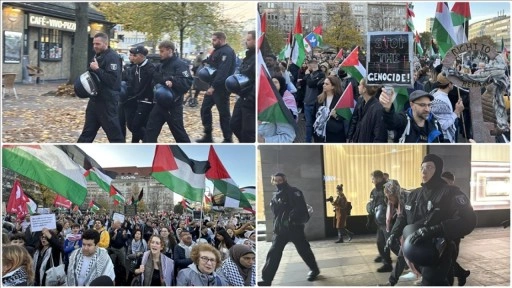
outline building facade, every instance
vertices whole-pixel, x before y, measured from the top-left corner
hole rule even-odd
[[[510,50],[510,16],[501,15],[493,18],[483,20],[473,23],[472,24],[470,20],[468,40],[470,40],[476,37],[480,37],[486,35],[491,37],[496,44],[497,51],[501,51],[501,47],[502,39],[505,47]]]
[[[4,38],[2,72],[17,73],[16,82],[31,82],[26,66],[30,65],[40,67],[44,72],[44,80],[62,80],[70,78],[71,58],[76,28],[75,4],[70,2],[49,3],[37,2],[3,2],[2,7],[2,29]],[[105,17],[90,4],[88,13],[89,23],[89,53],[88,57],[92,59],[94,53],[92,49],[92,38],[96,33],[103,32],[109,35],[114,23],[106,21]]]

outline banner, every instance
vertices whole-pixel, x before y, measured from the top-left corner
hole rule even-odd
[[[412,32],[368,32],[367,41],[367,84],[374,85],[382,85],[405,86],[412,87],[414,82],[413,75],[413,46],[414,44]]]

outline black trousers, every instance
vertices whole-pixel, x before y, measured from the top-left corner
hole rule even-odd
[[[158,104],[153,107],[149,115],[149,118],[147,123],[146,130],[144,137],[144,142],[151,143],[156,143],[159,135],[164,124],[166,121],[171,132],[177,143],[191,143],[190,139],[186,132],[184,127],[183,114],[183,108],[182,99],[176,102],[176,106],[173,107],[169,110],[164,109]]]
[[[255,104],[253,101],[239,97],[235,104],[232,117],[231,116],[230,126],[233,133],[238,138],[240,143],[255,143]]]
[[[382,258],[383,265],[384,264],[391,264],[390,250],[386,250],[384,249],[386,244],[386,242],[390,234],[386,232],[386,228],[387,227],[378,225],[377,232],[377,249],[378,247],[379,254]]]
[[[103,128],[110,143],[124,143],[125,139],[122,134],[120,123],[118,116],[118,106],[117,93],[114,98],[109,100],[89,99],[86,110],[85,123],[82,132],[77,141],[79,143],[93,143],[99,129]]]
[[[394,286],[399,280],[399,278],[407,265],[401,249],[399,249],[397,260],[392,272],[391,273],[389,277],[389,282],[393,284]]]
[[[126,133],[128,127],[128,130],[132,131],[131,126],[131,122],[135,115],[135,114],[137,107],[137,102],[135,101],[129,101],[122,104],[120,104],[119,115],[120,123],[122,131],[124,138],[126,138]]]
[[[287,243],[291,241],[295,246],[297,251],[310,270],[319,270],[316,260],[309,243],[305,238],[304,227],[303,225],[299,226],[293,226],[288,233],[274,234],[271,247],[267,255],[265,264],[262,271],[262,280],[269,283],[273,281],[281,260],[283,251]]]
[[[437,265],[429,266],[421,266],[420,269],[422,276],[422,286],[449,286],[451,281],[453,285],[453,277],[450,277],[451,273],[453,273],[452,269],[454,252],[455,252],[455,245],[451,240],[447,245]],[[449,276],[451,279],[450,281]]]
[[[205,132],[211,134],[212,128],[212,109],[215,104],[219,113],[220,124],[224,139],[232,139],[232,132],[230,126],[230,119],[231,119],[229,102],[230,93],[224,89],[220,90],[216,89],[212,95],[206,95],[204,96],[201,108],[201,118],[202,122]]]
[[[132,133],[132,143],[138,143],[145,138],[144,137],[146,130],[146,126],[148,122],[150,114],[153,108],[154,104],[150,103],[143,102],[139,102],[133,114],[133,118],[128,122],[129,126],[128,127]]]

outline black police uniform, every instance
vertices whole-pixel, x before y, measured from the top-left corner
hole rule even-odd
[[[452,268],[455,252],[455,246],[453,241],[471,233],[476,225],[476,216],[470,203],[467,197],[458,187],[449,185],[436,173],[429,182],[422,184],[422,187],[413,190],[409,196],[402,214],[398,218],[391,232],[394,236],[400,236],[405,226],[409,224],[421,224],[428,228],[439,224],[442,228],[442,234],[437,237],[443,237],[447,242],[446,247],[437,263],[431,266],[420,266],[416,268],[422,273],[422,285],[427,286],[444,286],[449,285],[449,278],[452,274]]]
[[[108,138],[109,142],[124,143],[125,141],[121,129],[118,116],[118,109],[119,95],[122,77],[122,70],[120,57],[116,52],[109,48],[95,56],[100,68],[93,72],[97,74],[100,80],[98,95],[90,98],[86,109],[85,123],[83,130],[77,142],[80,143],[92,143],[94,140],[100,127],[104,130]]]
[[[315,272],[320,272],[316,260],[309,243],[306,239],[304,231],[305,224],[309,219],[309,215],[303,194],[298,188],[292,187],[285,182],[282,187],[273,198],[271,202],[271,206],[274,216],[273,240],[272,245],[267,255],[266,261],[262,271],[262,278],[264,283],[270,285],[273,280],[279,266],[282,257],[282,253],[286,245],[289,241],[293,242],[297,251],[308,267]]]
[[[155,104],[150,113],[146,128],[146,132],[144,138],[144,142],[156,143],[162,128],[163,124],[167,122],[169,128],[177,143],[191,143],[190,139],[185,130],[183,118],[183,98],[185,93],[190,89],[193,82],[193,78],[189,69],[188,64],[181,60],[175,54],[169,58],[162,60],[160,65],[156,67],[153,76],[153,85],[161,84],[167,87],[164,83],[169,80],[172,82],[171,90],[175,97],[174,103],[170,109],[163,108],[160,104]]]
[[[369,214],[369,217],[368,221],[370,221],[372,217],[377,225],[377,247],[381,258],[384,265],[391,265],[390,251],[385,249],[386,244],[389,234],[386,230],[386,216],[387,204],[385,199],[384,190],[384,186],[385,182],[383,181],[375,184],[375,188],[371,191],[370,196],[370,200],[367,205],[367,209]]]
[[[212,130],[212,112],[211,110],[215,104],[219,112],[220,124],[224,139],[227,141],[232,141],[232,132],[230,126],[230,103],[229,99],[230,95],[225,86],[225,80],[234,73],[236,66],[236,56],[234,50],[227,44],[215,49],[209,57],[208,56],[207,62],[211,67],[216,69],[215,76],[209,84],[215,89],[212,95],[205,95],[201,108],[201,119],[205,134],[205,138],[211,138]]]
[[[249,78],[250,84],[241,91],[240,96],[235,105],[230,123],[230,127],[235,135],[239,140],[240,143],[255,143],[255,66],[255,48],[246,51],[246,56],[240,65],[239,72]]]
[[[126,92],[121,91],[120,95],[119,104],[119,111],[118,111],[121,129],[122,130],[123,138],[126,139],[126,131],[128,119],[133,119],[135,112],[137,108],[137,102],[133,92],[132,84],[133,82],[133,72],[130,70],[136,65],[132,63],[125,66],[123,70],[122,77],[122,81],[124,81],[126,85]]]
[[[128,129],[132,132],[132,143],[138,143],[143,140],[150,113],[153,107],[153,75],[155,71],[155,65],[148,60],[150,59],[145,59],[142,63],[135,65],[131,71],[131,90],[135,99],[135,110],[131,117],[132,118],[127,118]]]

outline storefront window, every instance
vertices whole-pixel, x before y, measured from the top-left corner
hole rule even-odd
[[[42,28],[41,30],[41,34],[39,51],[41,60],[62,60],[62,31],[59,30]]]

